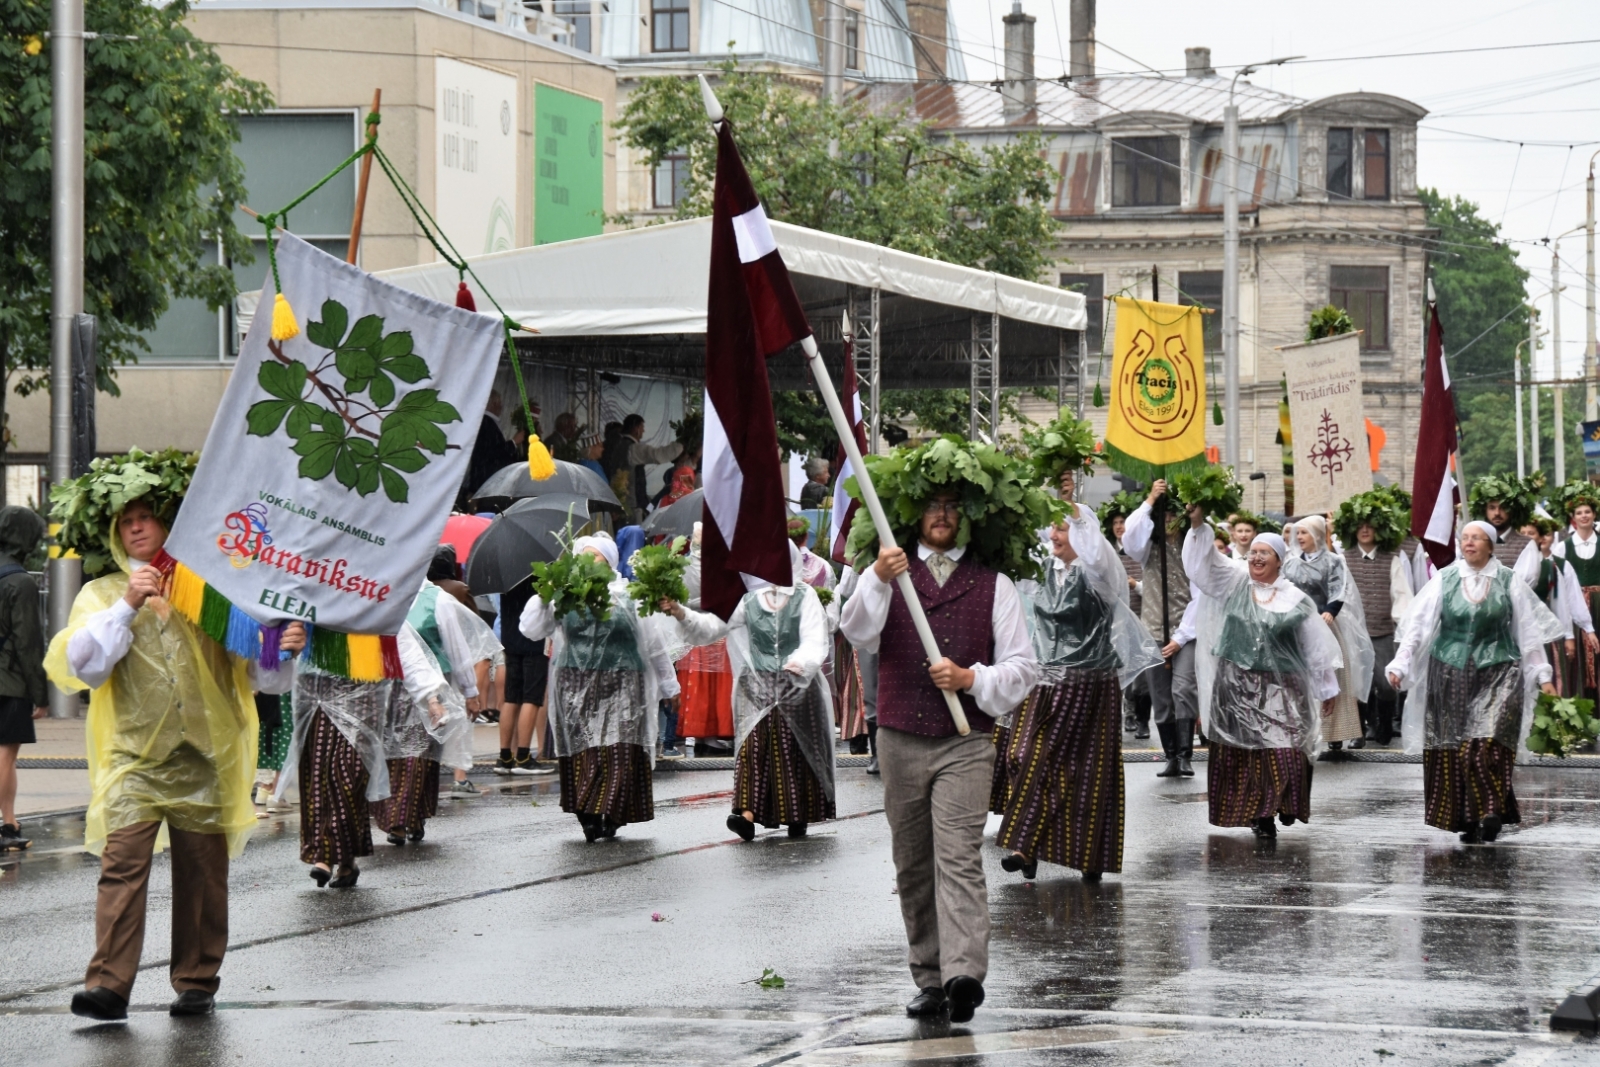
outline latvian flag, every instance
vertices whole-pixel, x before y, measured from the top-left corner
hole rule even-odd
[[[1420,541],[1436,569],[1442,569],[1456,559],[1455,535],[1456,508],[1460,500],[1460,492],[1453,470],[1457,445],[1457,422],[1450,380],[1443,352],[1442,331],[1436,306],[1430,303],[1430,320],[1424,370],[1424,387],[1419,426],[1413,486],[1412,532]]]
[[[830,516],[830,541],[832,558],[837,561],[846,563],[845,548],[852,521],[861,504],[845,490],[845,482],[854,472],[846,451],[841,444],[834,467],[837,472],[833,493],[833,504]],[[846,318],[844,334],[844,364],[843,379],[844,407],[850,420],[851,430],[859,450],[864,456],[867,448],[863,417],[853,356],[853,338]]]
[[[704,451],[702,470],[705,501],[702,536],[702,607],[726,620],[747,590],[742,574],[786,587],[794,582],[786,530],[787,514],[774,415],[765,361],[812,333],[732,136],[729,122],[717,124],[718,154],[715,179],[707,327]]]

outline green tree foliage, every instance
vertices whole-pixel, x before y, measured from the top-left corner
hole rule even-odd
[[[1430,274],[1435,286],[1444,344],[1461,420],[1463,461],[1470,480],[1474,473],[1514,473],[1515,435],[1511,398],[1512,360],[1516,345],[1528,335],[1525,283],[1529,275],[1517,263],[1510,247],[1499,238],[1499,227],[1480,214],[1478,205],[1460,197],[1448,197],[1425,187],[1418,194],[1425,207],[1428,225],[1438,231],[1439,248],[1430,254]]]
[[[201,249],[220,240],[229,259],[250,260],[249,241],[236,230],[231,213],[244,196],[242,166],[231,149],[238,136],[236,116],[259,111],[272,103],[265,87],[239,76],[185,26],[187,0],[161,6],[138,0],[96,0],[87,7],[87,29],[101,36],[85,40],[85,310],[99,318],[100,389],[116,394],[112,369],[148,349],[140,332],[153,328],[173,296],[204,298],[214,308],[232,298],[236,289],[228,266],[202,265]],[[48,383],[51,288],[51,97],[50,4],[41,0],[0,0],[0,225],[0,354],[6,373],[18,372],[17,392],[25,394]],[[28,55],[34,37],[44,44],[35,55]]]
[[[1043,157],[1044,140],[1034,134],[980,149],[942,138],[901,109],[874,112],[855,100],[836,107],[769,74],[742,70],[729,61],[717,81],[716,93],[735,131],[742,158],[770,218],[954,263],[1037,281],[1052,262],[1057,225],[1049,210],[1053,176]],[[709,214],[717,147],[695,79],[665,76],[644,79],[631,95],[616,125],[624,143],[644,153],[643,164],[652,169],[666,156],[681,152],[688,155],[688,175],[676,215],[686,219]],[[811,390],[774,393],[780,443],[788,451],[831,457],[837,442],[825,410]],[[929,433],[967,432],[966,390],[887,390],[882,398],[885,419],[913,419]],[[1018,394],[1010,390],[1006,403],[1014,413]]]
[[[1516,434],[1514,397],[1511,388],[1503,386],[1495,390],[1478,390],[1458,399],[1462,447],[1462,460],[1469,486],[1487,475],[1515,474]],[[1540,458],[1543,469],[1553,470],[1554,440],[1552,423],[1553,395],[1549,388],[1540,388],[1538,401],[1540,417]],[[1566,470],[1570,476],[1582,473],[1584,460],[1576,434],[1567,434],[1564,441]],[[1531,444],[1525,444],[1527,461],[1531,469]],[[1525,428],[1525,443],[1531,441]],[[1530,415],[1525,405],[1524,419]]]

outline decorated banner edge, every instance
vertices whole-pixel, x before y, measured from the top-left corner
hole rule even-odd
[[[1156,463],[1134,456],[1112,444],[1108,441],[1104,443],[1100,457],[1114,470],[1147,486],[1157,479],[1170,480],[1180,474],[1203,471],[1209,464],[1203,451],[1187,459],[1165,464]]]
[[[281,625],[268,625],[254,619],[196,573],[163,550],[150,562],[165,578],[170,606],[231,653],[269,670],[279,670]],[[300,659],[319,670],[359,681],[375,682],[403,677],[396,636],[346,633],[303,622],[308,638]]]

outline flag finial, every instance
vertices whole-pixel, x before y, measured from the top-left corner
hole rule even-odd
[[[704,74],[699,74],[698,79],[705,108],[709,118],[713,124],[723,121],[724,117],[723,109]]]

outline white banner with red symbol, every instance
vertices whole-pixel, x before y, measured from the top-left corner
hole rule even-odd
[[[1365,422],[1359,332],[1279,348],[1283,357],[1292,432],[1296,514],[1330,513],[1352,495],[1370,490],[1373,484]]]
[[[499,318],[451,307],[383,282],[285,234],[277,249],[278,274],[301,331],[283,342],[271,339],[271,314],[255,317],[165,550],[209,587],[203,611],[215,616],[225,606],[264,625],[299,619],[325,631],[391,636],[399,630],[421,584],[464,475],[505,338]],[[262,304],[272,306],[271,277]]]

